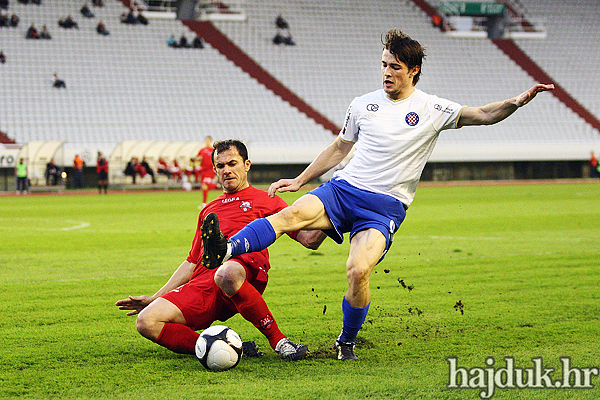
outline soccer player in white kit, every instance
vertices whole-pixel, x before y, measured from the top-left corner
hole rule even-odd
[[[337,138],[295,179],[282,179],[272,184],[268,192],[272,197],[277,192],[295,191],[337,165],[355,147],[354,155],[346,167],[336,172],[333,178],[300,198],[292,205],[269,217],[255,220],[228,240],[221,234],[216,216],[207,215],[207,228],[203,235],[205,246],[202,262],[207,268],[216,268],[230,257],[266,248],[284,233],[302,229],[322,230],[338,243],[342,242],[344,233],[350,232],[350,250],[346,265],[348,289],[342,301],[343,317],[342,331],[335,343],[339,360],[356,360],[354,345],[357,335],[365,320],[371,300],[369,277],[375,265],[382,260],[391,245],[394,234],[401,224],[412,201],[423,169],[432,152],[441,131],[469,125],[490,125],[501,121],[534,98],[537,93],[554,89],[553,85],[538,84],[518,96],[479,107],[469,107],[425,93],[415,88],[420,76],[425,51],[419,43],[397,29],[392,29],[386,34],[381,63],[383,88],[354,99],[347,111],[344,126]]]

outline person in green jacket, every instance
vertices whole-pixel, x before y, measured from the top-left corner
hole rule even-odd
[[[16,189],[17,194],[27,194],[28,187],[27,170],[27,166],[25,163],[23,158],[20,158],[19,163],[15,165],[15,170],[17,190]]]

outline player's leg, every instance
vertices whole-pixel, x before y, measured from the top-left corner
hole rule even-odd
[[[280,330],[265,301],[261,294],[247,279],[247,270],[236,260],[231,260],[226,262],[216,271],[214,279],[217,285],[230,299],[234,304],[239,313],[247,320],[253,324],[268,340],[272,348],[283,358],[294,360],[302,359],[308,353],[308,348],[304,345],[291,342],[287,338]]]
[[[290,206],[285,208],[279,212],[266,218],[260,218],[253,221],[228,240],[220,232],[217,214],[208,214],[202,226],[202,237],[204,241],[204,251],[202,261],[203,265],[210,269],[215,268],[228,259],[242,254],[260,251],[271,245],[280,236],[284,233],[304,229],[331,229],[332,225],[325,211],[324,205],[319,198],[311,194],[305,194]]]
[[[386,247],[386,238],[378,229],[367,229],[358,232],[352,237],[349,254],[346,266],[347,271],[348,289],[342,302],[343,316],[343,326],[342,331],[336,342],[336,346],[338,350],[338,360],[352,360],[357,359],[353,352],[355,340],[366,318],[371,300],[371,294],[369,284],[371,272],[381,257]]]
[[[137,319],[136,326],[139,333],[148,339],[176,353],[191,354],[195,354],[195,344],[199,335],[192,329],[185,325],[186,321],[183,314],[179,308],[169,301],[163,298],[158,298],[140,312]]]

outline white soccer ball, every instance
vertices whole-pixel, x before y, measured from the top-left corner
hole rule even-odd
[[[196,343],[195,349],[196,355],[200,362],[206,369],[214,371],[223,371],[235,367],[239,362],[242,356],[242,341],[239,335],[231,329],[225,326],[220,325],[216,325],[208,328],[201,333]]]

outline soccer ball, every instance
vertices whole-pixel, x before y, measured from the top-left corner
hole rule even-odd
[[[242,341],[239,335],[231,329],[225,326],[220,325],[216,325],[208,328],[201,333],[196,343],[195,350],[196,355],[200,362],[206,369],[216,371],[223,371],[235,367],[239,362],[242,356]]]

